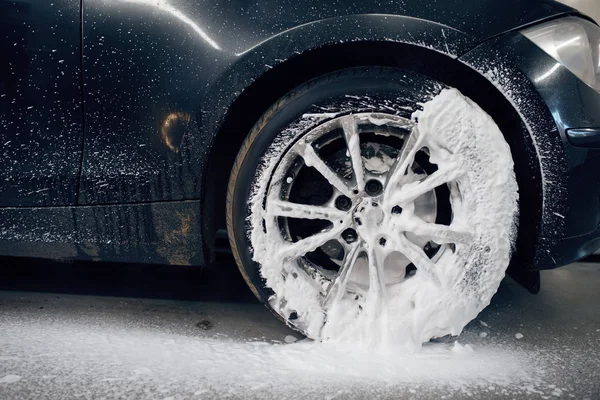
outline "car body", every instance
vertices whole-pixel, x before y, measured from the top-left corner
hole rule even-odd
[[[565,265],[594,252],[600,245],[600,135],[600,95],[519,32],[524,28],[567,16],[587,18],[571,8],[550,0],[464,1],[371,1],[355,2],[311,0],[299,4],[281,0],[232,1],[206,0],[55,0],[0,0],[0,69],[0,144],[0,255],[188,265],[208,265],[223,245],[225,190],[235,155],[251,127],[269,106],[288,91],[310,79],[341,68],[366,65],[400,66],[424,73],[458,88],[481,105],[505,131],[526,126],[526,145],[513,150],[521,194],[536,199],[537,206],[520,209],[536,228],[520,237],[510,272],[533,291],[540,285],[536,271]],[[592,129],[589,140],[578,143],[572,129]],[[528,166],[527,173],[518,174],[521,166]]]

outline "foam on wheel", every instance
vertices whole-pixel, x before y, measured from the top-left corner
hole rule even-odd
[[[517,186],[509,147],[491,117],[456,90],[418,74],[395,69],[361,68],[339,72],[311,81],[281,99],[258,121],[238,154],[228,188],[227,217],[229,235],[235,258],[251,289],[276,315],[307,336],[322,340],[402,341],[413,348],[432,338],[457,333],[488,304],[508,265],[517,226]]]

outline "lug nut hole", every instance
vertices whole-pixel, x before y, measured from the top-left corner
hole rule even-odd
[[[365,186],[365,190],[370,196],[374,196],[378,195],[382,192],[383,188],[381,182],[375,179],[372,179],[367,182]]]
[[[393,207],[391,211],[393,215],[394,214],[401,214],[402,212],[402,208],[399,206],[397,205]]]
[[[336,198],[335,203],[336,208],[343,211],[349,211],[352,205],[352,201],[347,196],[343,195]]]
[[[358,236],[355,230],[351,228],[348,228],[342,232],[342,237],[347,243],[351,243],[356,241],[358,238]]]

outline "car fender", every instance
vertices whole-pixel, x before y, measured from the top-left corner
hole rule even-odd
[[[444,54],[451,58],[456,58],[477,44],[476,39],[448,26],[426,20],[404,16],[376,14],[335,17],[307,23],[277,34],[242,52],[235,54],[235,58],[228,68],[212,79],[212,83],[207,91],[201,112],[201,125],[206,134],[212,137],[216,135],[232,104],[240,94],[259,78],[286,61],[310,51],[349,42],[373,42],[380,41],[402,43],[421,47]]]

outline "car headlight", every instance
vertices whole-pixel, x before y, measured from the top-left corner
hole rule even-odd
[[[600,92],[600,27],[585,19],[574,17],[567,17],[538,25],[521,31],[521,33],[533,42],[558,62],[555,69],[548,72],[544,78],[552,74],[561,64],[568,69],[581,80],[596,90]]]

